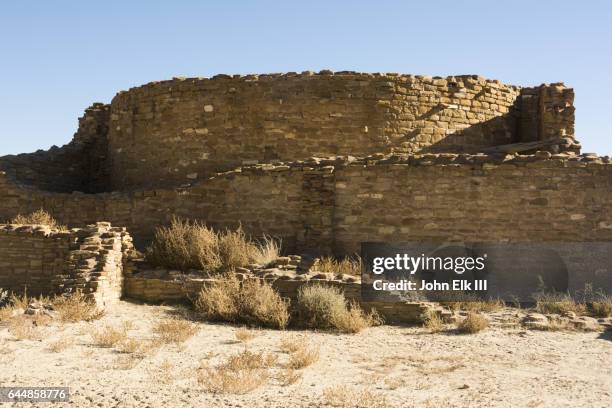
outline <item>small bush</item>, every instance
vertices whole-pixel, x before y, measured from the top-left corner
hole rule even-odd
[[[58,313],[61,320],[65,322],[92,321],[99,319],[104,315],[104,311],[98,308],[92,300],[79,291],[69,295],[55,297],[51,302],[54,308]]]
[[[485,317],[480,314],[473,312],[469,312],[466,318],[462,321],[457,324],[457,328],[459,332],[468,334],[472,334],[477,333],[485,329],[489,326],[489,322]]]
[[[280,372],[277,378],[281,385],[286,386],[292,385],[296,383],[302,379],[302,374],[298,371],[288,368],[290,369],[285,369]]]
[[[459,293],[455,293],[447,297],[453,300],[447,301],[439,301],[440,305],[444,306],[452,310],[456,310],[476,312],[488,313],[497,311],[503,309],[506,305],[504,301],[500,299],[483,299],[473,294]]]
[[[287,368],[297,370],[307,367],[318,361],[320,356],[319,349],[307,346],[302,346],[290,354],[288,363],[287,364]]]
[[[228,275],[217,281],[208,287],[203,288],[195,302],[196,310],[209,320],[223,321],[275,328],[285,328],[289,320],[288,304],[268,283],[255,279],[250,279],[240,282],[233,275]]]
[[[236,340],[242,343],[247,343],[251,340],[257,336],[257,335],[253,330],[249,330],[244,328],[239,328],[241,329],[236,330],[235,334]]]
[[[273,356],[250,352],[246,350],[236,355],[230,356],[227,361],[214,368],[206,367],[201,367],[197,377],[198,382],[206,391],[216,393],[239,394],[245,394],[259,387],[267,382],[270,377],[269,367],[276,361]]]
[[[337,260],[331,257],[324,257],[317,260],[313,267],[315,269],[321,272],[338,274],[345,274],[357,276],[361,276],[362,263],[361,259],[358,255],[353,258],[344,258],[340,260]]]
[[[179,344],[184,342],[197,333],[198,329],[195,325],[188,321],[177,319],[166,319],[161,321],[160,321],[154,326],[153,331],[157,335],[159,340],[163,343],[170,343]]]
[[[11,220],[11,224],[30,225],[45,225],[51,228],[56,229],[66,229],[66,227],[58,224],[58,223],[48,212],[43,209],[38,210],[25,216],[20,214]]]
[[[533,296],[536,302],[535,308],[539,313],[548,314],[564,314],[568,312],[572,312],[580,315],[584,315],[587,309],[585,304],[577,301],[568,294],[564,293],[537,293]]]
[[[73,344],[72,340],[67,338],[63,338],[61,339],[56,341],[49,344],[49,351],[56,353],[63,351],[69,347]]]
[[[439,315],[440,314],[433,310],[427,310],[427,311],[422,318],[423,322],[423,326],[431,333],[437,333],[443,331],[443,322]]]
[[[34,320],[24,317],[20,318],[14,318],[9,320],[8,329],[9,333],[13,335],[17,340],[42,340],[43,334],[39,326],[35,324]]]
[[[114,347],[119,344],[125,342],[127,335],[125,330],[121,330],[110,326],[105,326],[105,327],[95,332],[91,335],[93,340],[93,342],[96,346],[101,347],[109,348]]]
[[[607,296],[591,302],[590,307],[591,312],[594,316],[599,317],[612,317],[612,297]]]
[[[336,287],[329,287],[318,285],[310,285],[301,287],[298,294],[298,311],[301,321],[306,327],[314,329],[331,330],[337,331],[343,333],[357,333],[363,329],[376,324],[380,324],[381,320],[375,312],[368,315],[363,312],[357,303],[352,303],[348,304],[342,292]]]
[[[182,270],[197,269],[213,273],[233,270],[238,267],[243,267],[251,263],[268,264],[278,257],[280,252],[279,243],[271,238],[266,237],[259,243],[252,241],[240,227],[235,230],[226,230],[219,233],[197,221],[189,221],[174,216],[169,227],[160,227],[156,230],[153,242],[147,250],[147,260],[155,265]]]

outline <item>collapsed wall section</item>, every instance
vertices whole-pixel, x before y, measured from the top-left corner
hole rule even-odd
[[[94,193],[105,191],[109,184],[107,154],[107,140],[108,124],[110,116],[110,106],[97,103],[86,109],[84,116],[79,119],[79,127],[72,141],[63,147],[54,146],[48,151],[40,150],[34,153],[4,156],[0,157],[0,171],[4,171],[10,178],[19,183],[32,186],[42,190],[57,192],[68,192],[79,191],[89,193]]]

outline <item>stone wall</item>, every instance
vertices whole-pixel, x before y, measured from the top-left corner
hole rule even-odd
[[[53,146],[49,151],[40,150],[34,153],[4,156],[0,158],[0,171],[4,171],[13,180],[19,183],[36,187],[42,190],[61,192],[68,192],[79,191],[89,193],[105,191],[109,183],[109,166],[107,160],[108,143],[107,142],[108,124],[110,116],[110,106],[102,104],[93,104],[79,120],[79,127],[70,143],[62,147]]]
[[[461,76],[444,78],[391,74],[372,74],[323,72],[277,75],[217,76],[211,79],[203,78],[178,79],[152,83],[120,93],[113,99],[109,138],[112,161],[112,189],[123,190],[148,185],[174,185],[205,177],[214,171],[231,169],[246,163],[301,159],[313,156],[344,154],[365,155],[377,152],[433,150],[440,151],[475,151],[481,147],[509,143],[517,140],[514,106],[520,89],[476,76]]]
[[[174,214],[199,219],[216,228],[242,226],[252,235],[268,234],[282,238],[287,252],[296,253],[309,250],[345,254],[355,252],[362,241],[438,240],[499,241],[612,241],[612,164],[609,157],[558,155],[540,152],[531,156],[510,155],[503,157],[480,155],[435,154],[417,155],[373,155],[365,158],[341,157],[284,163],[276,166],[266,165],[248,166],[224,173],[181,189],[154,189],[128,193],[109,193],[92,195],[49,193],[14,184],[0,173],[0,193],[4,199],[0,206],[0,220],[44,207],[62,222],[71,226],[82,225],[104,219],[127,227],[141,247],[150,240],[156,226],[168,223]]]
[[[376,153],[477,152],[487,147],[524,141],[545,140],[561,136],[573,138],[573,91],[562,84],[543,85],[533,88],[511,86],[473,75],[439,77],[323,71],[318,73],[233,76],[221,75],[211,78],[182,78],[146,84],[117,94],[110,105],[96,103],[86,110],[73,141],[64,147],[28,154],[0,157],[0,169],[15,181],[49,191],[95,193],[118,190],[126,191],[155,187],[176,187],[248,164],[299,160],[313,156],[350,155],[362,156]]]
[[[125,296],[129,298],[152,303],[168,303],[190,301],[196,299],[198,294],[203,287],[212,283],[214,279],[193,279],[175,280],[144,278],[136,276],[127,276],[125,284]],[[362,302],[361,297],[361,288],[360,283],[350,283],[321,280],[310,280],[309,284],[317,284],[325,286],[334,286],[342,290],[347,300],[357,302],[367,311],[374,309],[384,318],[386,323],[418,323],[427,306],[421,303],[403,302],[386,303],[378,302]],[[266,279],[283,298],[289,299],[291,303],[295,305],[299,288],[307,283],[303,281],[299,281],[275,279]]]
[[[100,222],[84,228],[67,230],[50,229],[48,226],[0,224],[0,288],[16,293],[26,293],[33,296],[72,293],[79,291],[92,297],[98,305],[103,306],[110,304],[121,297],[123,288],[123,273],[129,273],[132,267],[130,257],[133,247],[130,236],[124,228],[116,228],[105,222]]]

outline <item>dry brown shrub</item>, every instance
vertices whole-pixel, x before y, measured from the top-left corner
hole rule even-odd
[[[289,360],[287,364],[287,368],[292,369],[298,370],[309,366],[313,364],[318,361],[320,356],[319,349],[314,347],[304,346],[289,354]]]
[[[228,230],[217,232],[202,223],[174,217],[169,227],[157,227],[153,242],[147,250],[147,260],[155,265],[183,270],[198,269],[213,272],[231,271],[238,267],[243,267],[251,263],[268,264],[279,256],[280,251],[279,242],[269,237],[264,237],[260,243],[251,240],[240,227],[234,230]]]
[[[43,333],[40,327],[34,323],[36,321],[25,316],[21,316],[19,317],[13,318],[8,321],[8,329],[9,333],[13,335],[17,340],[42,340],[43,336]]]
[[[345,274],[357,276],[361,276],[362,262],[361,258],[357,256],[350,258],[346,257],[340,260],[338,260],[332,257],[326,256],[317,260],[313,266],[314,269],[324,273]]]
[[[608,296],[604,296],[606,297],[602,297],[598,300],[591,302],[590,306],[590,310],[593,315],[597,317],[612,317],[612,297]]]
[[[160,321],[154,326],[153,330],[159,340],[163,343],[169,344],[167,343],[181,344],[197,333],[198,327],[189,321],[177,319],[167,319]]]
[[[152,342],[141,340],[143,339],[129,338],[125,338],[124,340],[116,344],[116,350],[121,353],[128,354],[144,354],[148,353],[152,351],[157,347]]]
[[[236,330],[235,335],[236,339],[240,342],[245,343],[247,343],[258,335],[255,333],[255,331],[246,329],[247,328],[241,328]]]
[[[291,337],[286,337],[282,338],[279,346],[282,351],[286,353],[292,353],[298,350],[307,346],[305,339],[293,336]]]
[[[195,302],[195,309],[206,319],[216,321],[223,321],[275,328],[285,328],[289,320],[288,302],[282,299],[269,283],[258,279],[247,279],[241,283],[234,275],[227,275],[208,286],[203,288]]]
[[[498,311],[506,307],[505,302],[501,299],[483,299],[475,294],[465,293],[445,293],[444,296],[453,300],[440,301],[439,303],[443,306],[455,311],[464,311],[488,313]]]
[[[271,237],[264,236],[264,238],[257,244],[256,249],[252,255],[252,261],[257,264],[267,266],[280,257],[281,248],[281,244],[280,240],[276,240]]]
[[[214,368],[203,366],[198,372],[197,378],[200,385],[209,392],[217,393],[238,394],[244,394],[254,390],[267,382],[270,377],[270,373],[269,368],[276,360],[275,356],[258,353],[253,353],[246,350],[238,354],[229,357],[227,361]]]
[[[540,313],[547,314],[564,314],[568,312],[572,312],[578,315],[584,315],[587,309],[586,304],[577,301],[568,294],[564,293],[558,293],[535,293],[533,296],[536,301],[535,309]]]
[[[365,314],[356,302],[348,303],[345,298],[341,290],[332,286],[324,286],[316,284],[301,287],[298,294],[298,311],[300,320],[306,327],[314,329],[331,330],[337,331],[343,333],[356,333],[365,328],[382,323],[382,321],[376,312]]]
[[[119,329],[108,325],[96,331],[91,334],[94,345],[101,347],[107,348],[114,347],[124,342],[127,338],[127,334],[125,330]]]
[[[378,394],[366,389],[359,389],[346,386],[335,386],[326,388],[323,393],[323,397],[326,403],[327,404],[333,407],[344,408],[388,408],[390,406],[386,398],[383,394]]]
[[[25,215],[18,214],[15,218],[12,219],[10,223],[14,224],[27,225],[45,225],[55,229],[66,229],[66,227],[58,224],[58,223],[48,212],[41,208],[29,214]]]
[[[423,326],[431,333],[438,333],[442,331],[444,327],[444,325],[439,313],[433,310],[427,310],[422,318],[423,322]]]
[[[51,302],[54,308],[58,313],[61,320],[67,322],[91,321],[100,319],[105,314],[104,310],[98,308],[91,298],[85,295],[81,291],[77,291],[69,295],[61,295],[54,298]]]
[[[457,328],[459,332],[468,334],[472,334],[477,333],[487,328],[489,325],[487,318],[482,315],[478,313],[473,312],[469,312],[466,318],[457,324]]]

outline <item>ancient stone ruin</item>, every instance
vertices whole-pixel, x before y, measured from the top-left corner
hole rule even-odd
[[[263,75],[219,75],[212,78],[177,78],[148,84],[118,93],[109,104],[95,103],[85,111],[73,140],[61,148],[0,158],[0,221],[43,208],[68,227],[92,226],[77,232],[66,233],[6,226],[0,229],[1,286],[10,287],[25,275],[42,290],[51,285],[70,285],[70,277],[88,272],[69,268],[70,260],[88,256],[75,239],[103,248],[109,258],[126,251],[124,237],[128,230],[138,248],[147,245],[156,227],[168,223],[173,215],[198,219],[215,228],[241,226],[256,237],[265,234],[281,238],[286,253],[351,255],[363,241],[439,240],[446,241],[612,241],[612,163],[609,157],[581,153],[574,134],[574,91],[560,83],[523,88],[472,75],[445,77],[322,71]],[[37,254],[24,256],[26,235],[43,243],[31,243]],[[122,260],[104,260],[121,271]],[[111,287],[118,280],[109,277]]]

